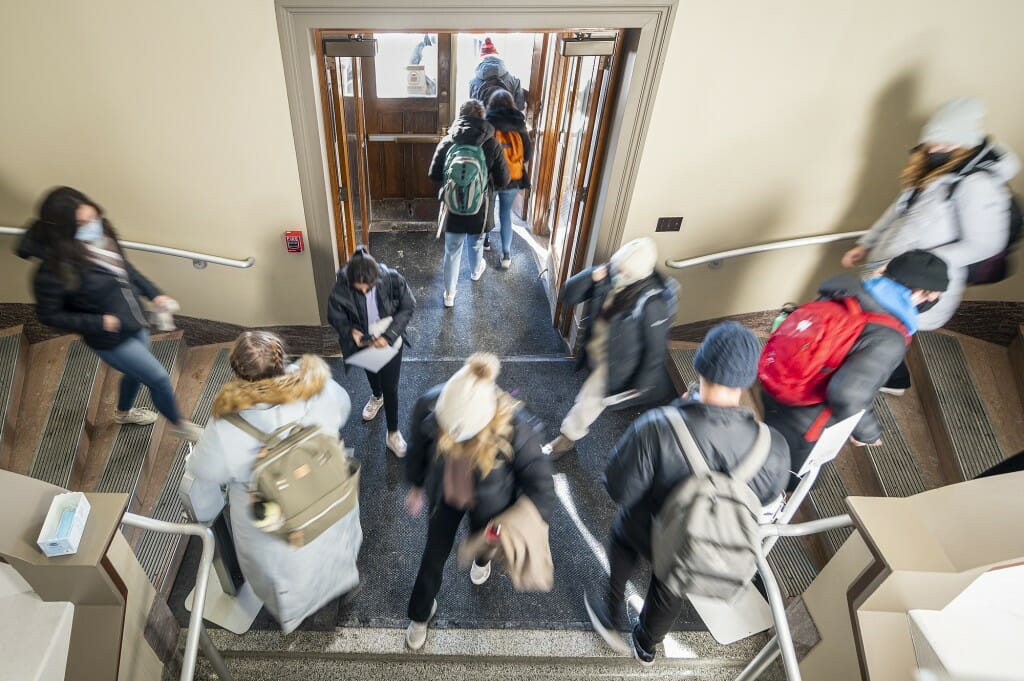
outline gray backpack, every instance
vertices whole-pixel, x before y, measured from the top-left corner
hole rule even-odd
[[[671,424],[679,445],[691,469],[691,475],[672,490],[653,522],[652,531],[653,574],[674,594],[680,597],[691,594],[732,602],[756,573],[755,545],[758,540],[758,518],[761,512],[761,503],[748,483],[764,465],[770,451],[771,441],[769,428],[762,422],[753,448],[734,470],[728,473],[711,470],[677,408],[668,407],[661,410]]]

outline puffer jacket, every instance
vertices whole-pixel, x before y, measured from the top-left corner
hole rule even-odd
[[[904,336],[896,329],[876,324],[868,324],[861,333],[846,358],[829,380],[827,391],[827,404],[833,413],[827,425],[831,425],[848,417],[863,409],[865,413],[854,430],[853,437],[861,442],[870,443],[882,436],[882,429],[871,408],[879,390],[904,358],[907,346]],[[799,407],[784,405],[775,400],[762,389],[765,422],[783,434],[789,443],[793,458],[793,469],[797,472],[813,445],[805,439],[806,432],[823,411],[824,404]],[[842,275],[825,281],[818,290],[823,299],[854,296],[865,312],[891,314],[866,291],[858,278],[850,275]]]
[[[942,327],[952,316],[960,304],[966,284],[968,266],[1001,252],[1008,241],[1010,193],[1005,184],[1019,172],[1020,162],[1014,152],[987,142],[957,173],[945,173],[919,191],[905,190],[857,243],[868,249],[866,271],[873,272],[896,256],[914,249],[927,250],[942,258],[949,268],[949,288],[935,307],[921,315],[919,322],[921,330],[932,330]],[[959,182],[951,196],[951,188]]]
[[[439,142],[431,162],[428,176],[440,185],[444,182],[444,168],[448,151],[455,144],[468,144],[482,146],[487,166],[488,184],[491,189],[505,187],[509,181],[509,174],[503,150],[493,135],[494,129],[491,124],[480,118],[459,116],[453,123],[447,135]],[[483,232],[489,212],[488,208],[493,209],[493,198],[486,199],[477,215],[461,215],[449,214],[445,226],[445,231],[457,234],[479,234]]]
[[[630,390],[637,390],[640,394],[635,398],[618,403],[612,408],[619,409],[666,402],[676,393],[665,366],[667,336],[676,310],[679,286],[676,281],[655,272],[645,282],[643,291],[632,309],[618,313],[609,322],[607,354],[608,360],[608,381],[606,395],[614,395]],[[563,287],[560,297],[562,304],[572,306],[588,301],[587,313],[583,320],[583,342],[579,344],[578,367],[586,366],[588,361],[586,348],[593,334],[593,326],[612,287],[609,275],[594,283],[592,275],[595,268],[589,268],[570,278]]]
[[[350,356],[360,349],[352,339],[352,330],[357,329],[365,335],[369,333],[365,295],[349,286],[346,267],[342,267],[338,272],[328,305],[328,321],[337,332],[343,356]],[[398,271],[378,263],[377,298],[378,313],[380,318],[391,316],[393,321],[383,335],[392,345],[400,336],[407,345],[406,330],[415,308],[416,302],[412,292],[405,279]]]
[[[518,109],[524,110],[526,105],[526,98],[519,79],[510,73],[503,60],[499,56],[490,55],[481,59],[476,68],[474,78],[470,81],[470,98],[480,100],[486,107],[490,94],[499,89],[504,89],[510,92]]]
[[[497,466],[485,477],[481,478],[479,472],[475,473],[476,487],[476,506],[469,511],[472,527],[481,527],[488,521],[514,504],[521,493],[527,495],[546,522],[550,522],[555,500],[550,459],[541,452],[540,423],[521,406],[514,418],[513,457],[510,462],[500,457]],[[415,404],[412,416],[412,432],[405,461],[407,482],[412,486],[424,488],[432,509],[443,500],[444,459],[436,455],[436,446],[439,428],[433,411],[444,384],[439,384],[427,391]]]
[[[532,159],[532,141],[527,131],[525,118],[520,110],[505,108],[499,108],[487,111],[486,120],[498,131],[517,133],[522,141],[523,149],[523,161],[524,167],[522,176],[518,179],[510,179],[509,183],[500,189],[524,189],[530,187],[530,180],[527,166]]]
[[[148,326],[139,297],[143,296],[152,300],[161,295],[161,291],[125,258],[124,263],[128,279],[121,279],[112,272],[97,265],[90,265],[77,272],[77,286],[71,289],[50,263],[36,227],[32,227],[20,240],[16,253],[23,259],[37,258],[42,261],[36,270],[33,280],[37,317],[42,324],[79,334],[90,348],[102,350],[115,348],[129,337]],[[107,314],[116,316],[120,322],[120,329],[115,332],[104,331],[102,317]]]
[[[628,539],[645,557],[650,558],[650,538],[652,521],[673,489],[691,475],[691,469],[674,433],[671,423],[660,409],[652,409],[634,421],[612,450],[605,472],[605,485],[612,499],[621,506],[613,531]],[[679,410],[711,470],[731,471],[748,455],[758,436],[758,421],[749,409],[706,405],[689,398],[680,398],[666,408]],[[779,432],[772,430],[770,452],[764,465],[749,484],[762,504],[772,501],[782,492],[789,477],[790,456],[787,443]]]

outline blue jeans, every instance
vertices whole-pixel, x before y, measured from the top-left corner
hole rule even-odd
[[[117,410],[126,412],[132,407],[141,384],[149,388],[153,403],[159,413],[172,423],[177,425],[182,419],[176,403],[169,374],[150,351],[150,344],[148,331],[141,329],[114,348],[94,351],[102,360],[116,370],[122,373]]]
[[[497,190],[501,245],[501,252],[503,257],[512,253],[510,249],[512,241],[512,210],[514,202],[520,190],[512,187],[511,189]]]
[[[445,289],[447,293],[452,294],[456,291],[461,262],[461,257],[464,243],[468,245],[472,252],[472,270],[476,271],[483,261],[483,234],[461,234],[445,232],[445,250],[443,266]]]

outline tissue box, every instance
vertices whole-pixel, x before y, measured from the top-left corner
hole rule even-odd
[[[43,524],[37,543],[45,555],[49,557],[68,555],[77,552],[90,510],[90,504],[83,492],[57,494],[52,501]],[[63,528],[61,521],[65,511],[70,509],[73,513],[70,523],[65,522]]]

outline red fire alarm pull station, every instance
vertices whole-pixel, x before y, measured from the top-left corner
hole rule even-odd
[[[298,230],[290,230],[284,232],[286,247],[288,253],[301,253],[304,249],[302,232]]]

